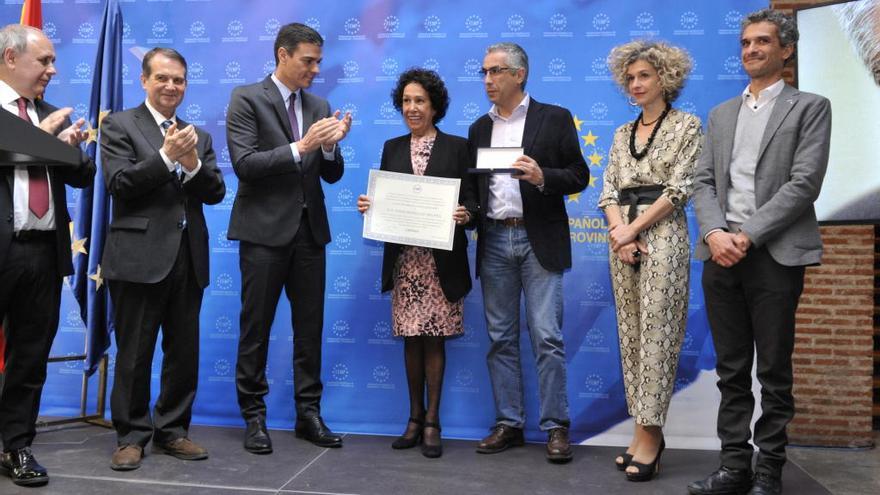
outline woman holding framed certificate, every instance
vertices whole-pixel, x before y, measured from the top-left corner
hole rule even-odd
[[[404,354],[410,400],[410,416],[405,432],[392,443],[392,448],[399,449],[411,448],[421,443],[423,456],[434,458],[442,456],[439,415],[439,408],[445,364],[445,339],[463,333],[463,297],[472,289],[467,254],[467,239],[464,229],[476,216],[476,202],[466,173],[469,163],[467,141],[463,138],[446,134],[436,129],[436,123],[442,119],[449,105],[448,93],[440,76],[432,71],[415,68],[402,73],[391,96],[396,109],[401,113],[410,133],[384,142],[380,170],[409,174],[462,179],[457,207],[449,213],[456,224],[452,251],[385,243],[382,270],[382,292],[392,291],[393,335],[404,338]],[[358,198],[358,211],[366,213],[375,199],[361,194]]]

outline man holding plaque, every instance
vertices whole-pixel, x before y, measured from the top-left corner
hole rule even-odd
[[[568,436],[569,418],[562,322],[563,308],[562,273],[571,266],[570,237],[564,195],[580,192],[588,185],[589,171],[582,156],[572,116],[567,109],[534,101],[525,91],[528,74],[528,56],[521,47],[511,42],[488,46],[481,71],[492,108],[470,126],[468,138],[470,150],[478,171],[508,169],[503,173],[475,173],[479,201],[478,244],[475,273],[481,281],[490,346],[487,359],[496,407],[496,422],[491,433],[478,444],[477,453],[496,453],[524,443],[523,429],[525,423],[519,346],[521,293],[525,295],[527,322],[537,366],[540,406],[539,428],[548,432],[547,457],[551,462],[568,462],[573,458]],[[523,148],[511,164],[510,148]],[[505,148],[494,153],[485,148]]]

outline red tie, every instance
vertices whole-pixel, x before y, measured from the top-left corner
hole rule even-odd
[[[29,195],[28,206],[30,210],[37,218],[41,218],[48,212],[49,206],[49,187],[46,166],[28,166],[28,183]],[[22,97],[17,100],[19,117],[32,124],[27,112],[27,99]]]

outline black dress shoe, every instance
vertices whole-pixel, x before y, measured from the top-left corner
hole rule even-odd
[[[332,432],[325,424],[320,416],[314,416],[297,420],[295,428],[295,437],[304,439],[312,443],[317,446],[327,448],[335,448],[342,447],[342,437]]]
[[[440,436],[441,428],[439,424],[434,422],[426,422],[424,424],[424,429],[431,428],[436,429],[438,434],[437,437],[437,444],[431,443],[433,440],[423,434],[423,441],[421,449],[423,456],[427,458],[437,458],[441,457],[443,452]]]
[[[733,469],[723,466],[703,480],[693,482],[688,485],[688,492],[692,495],[741,495],[747,493],[750,489],[752,485],[752,473],[751,469]]]
[[[408,422],[413,424],[417,427],[412,430],[413,434],[410,436],[406,435],[410,433],[409,424],[407,426],[407,430],[400,436],[393,441],[391,445],[392,449],[398,450],[411,448],[419,444],[422,439],[424,424],[424,420],[414,417],[410,417]]]
[[[752,488],[748,493],[750,495],[780,495],[782,492],[782,483],[780,477],[761,472],[755,472],[754,481]]]
[[[649,481],[655,477],[659,472],[660,468],[660,461],[662,454],[665,449],[665,438],[663,438],[659,447],[658,452],[654,460],[650,464],[645,464],[632,460],[625,469],[626,479],[633,482],[642,482]],[[630,467],[634,467],[636,471],[632,472],[627,469]]]
[[[14,484],[21,486],[28,486],[32,487],[46,485],[49,481],[49,477],[46,469],[39,464],[31,452],[30,447],[25,447],[20,449],[4,452],[0,457],[0,472],[10,477]]]
[[[244,448],[249,452],[256,454],[269,454],[273,452],[272,445],[264,420],[262,418],[253,420],[247,422],[246,433],[244,444]]]

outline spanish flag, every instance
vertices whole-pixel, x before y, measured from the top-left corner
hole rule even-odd
[[[42,29],[41,0],[24,0],[21,13],[20,24]]]

